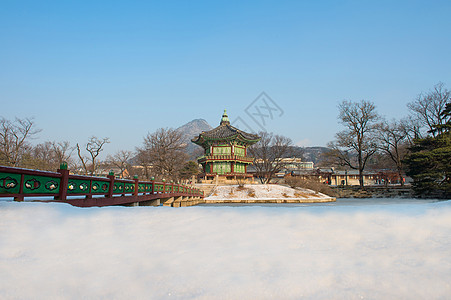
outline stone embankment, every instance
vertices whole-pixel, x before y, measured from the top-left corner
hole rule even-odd
[[[195,184],[195,187],[199,189],[204,192],[204,196],[207,197],[211,195],[216,187],[217,187],[217,184],[208,184],[202,183],[204,184]]]
[[[340,187],[333,187],[333,191],[335,192],[337,198],[394,198],[398,197],[405,198],[411,198],[414,196],[410,186],[403,186],[405,187],[397,186],[374,186],[366,187],[365,186],[363,190],[356,186],[352,186],[344,187],[338,186]]]

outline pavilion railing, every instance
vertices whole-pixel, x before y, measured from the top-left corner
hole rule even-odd
[[[66,164],[62,164],[56,172],[52,172],[0,166],[0,197],[12,197],[17,201],[23,201],[25,197],[32,197],[53,196],[55,200],[65,201],[69,196],[81,196],[86,198],[99,197],[103,196],[109,198],[117,196],[133,195],[134,196],[152,194],[176,194],[182,196],[189,196],[204,197],[203,192],[198,189],[185,185],[173,183],[159,182],[154,180],[148,181],[140,181],[136,178],[132,180],[128,179],[117,179],[112,172],[106,177],[85,176],[70,174]]]
[[[247,163],[253,163],[254,159],[253,157],[244,156],[234,155],[224,155],[220,154],[222,155],[205,155],[198,157],[198,160],[199,162],[204,161],[211,161],[209,160],[216,161],[241,161]]]
[[[234,177],[232,176],[241,177],[253,177],[253,175],[248,173],[232,172],[221,173],[217,172],[212,172],[208,173],[204,173],[200,175],[205,176],[211,177],[212,176],[217,176],[217,175],[221,176]]]

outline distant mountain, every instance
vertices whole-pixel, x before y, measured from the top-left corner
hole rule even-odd
[[[208,131],[213,129],[206,120],[202,119],[195,119],[177,128],[177,131],[181,132],[183,137],[183,143],[187,144],[186,152],[193,158],[202,155],[203,152],[201,147],[191,142],[191,140],[199,135],[203,131]]]
[[[315,146],[317,147],[303,147],[303,155],[304,161],[307,161],[314,162],[315,165],[319,163],[321,159],[321,155],[325,152],[331,149],[328,148],[326,147]]]
[[[206,120],[202,119],[195,119],[177,128],[176,130],[182,133],[184,140],[184,142],[188,142],[191,143],[191,139],[198,136],[202,131],[208,131],[212,129],[213,129],[208,123]]]

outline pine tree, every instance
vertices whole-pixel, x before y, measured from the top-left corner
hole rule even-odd
[[[434,196],[446,198],[451,198],[451,107],[451,103],[448,103],[442,114],[445,122],[439,125],[434,126],[431,131],[435,136],[422,139],[417,139],[411,149],[412,153],[405,161],[408,168],[407,175],[412,177],[414,181],[413,187],[416,194],[422,196]]]
[[[183,179],[190,179],[191,177],[200,173],[199,167],[198,163],[197,163],[193,161],[189,161],[185,163],[183,167],[180,171],[180,177]]]

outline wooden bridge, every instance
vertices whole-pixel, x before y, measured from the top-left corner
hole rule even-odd
[[[66,164],[62,164],[56,172],[51,172],[8,167],[0,166],[0,197],[12,197],[16,201],[24,201],[25,197],[35,200],[45,196],[45,200],[38,201],[68,203],[75,206],[84,207],[119,205],[134,206],[157,206],[161,205],[175,207],[196,205],[203,202],[204,194],[200,190],[190,186],[172,183],[149,181],[140,181],[136,178],[132,180],[122,179],[116,179],[112,172],[106,177],[83,176],[70,174]]]

